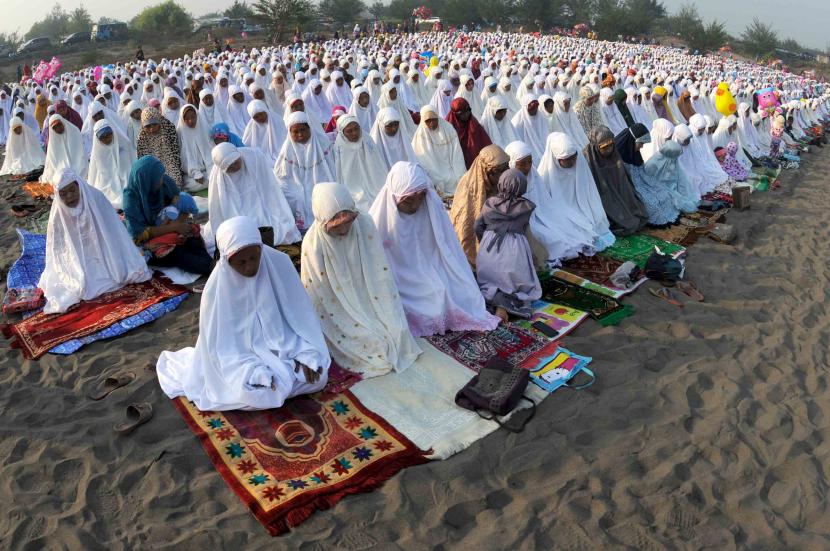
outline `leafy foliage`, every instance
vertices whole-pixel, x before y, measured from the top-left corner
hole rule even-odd
[[[775,50],[779,43],[778,35],[770,25],[763,22],[756,17],[753,21],[746,29],[742,35],[743,47],[745,51],[754,56],[759,57],[773,55]]]
[[[253,5],[255,21],[262,24],[274,41],[279,41],[286,29],[291,29],[305,25],[313,18],[314,8],[308,0],[257,0]]]
[[[160,4],[146,8],[133,19],[130,25],[134,30],[146,35],[150,34],[168,36],[175,33],[190,32],[193,22],[191,15],[173,0],[169,0]]]
[[[386,13],[387,8],[384,4],[376,0],[368,9],[369,13],[376,19],[382,19]]]
[[[330,18],[342,25],[352,22],[358,19],[367,8],[365,3],[361,0],[321,0],[318,9],[321,16],[326,18]]]
[[[70,12],[66,12],[59,4],[55,4],[50,12],[42,19],[33,24],[29,31],[24,35],[26,40],[39,37],[49,37],[53,42],[58,41],[70,34],[77,32],[90,31],[93,23],[92,19],[88,11],[81,6],[75,9]]]
[[[16,50],[23,41],[18,32],[11,32],[9,33],[0,33],[0,47],[7,47],[12,50]]]
[[[731,41],[731,37],[727,32],[724,24],[716,20],[711,21],[708,25],[704,24],[695,5],[691,3],[687,3],[674,15],[667,17],[664,21],[663,27],[667,33],[684,39],[691,50],[695,50],[701,53],[708,51],[716,50]]]
[[[223,15],[226,17],[233,19],[246,19],[252,17],[254,14],[253,10],[249,7],[245,1],[234,0],[233,4],[228,8],[224,10]]]

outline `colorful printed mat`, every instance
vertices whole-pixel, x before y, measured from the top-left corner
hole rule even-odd
[[[49,353],[65,355],[72,354],[84,346],[96,341],[116,337],[140,326],[151,322],[178,308],[187,297],[187,292],[154,304],[136,314],[116,322],[102,330],[82,337],[68,340],[50,349]],[[17,229],[21,244],[22,254],[11,267],[7,276],[7,288],[23,288],[36,286],[45,267],[45,250],[46,236]]]
[[[349,391],[333,396],[303,396],[288,401],[282,408],[255,412],[202,412],[184,398],[173,400],[174,405],[198,439],[224,480],[272,535],[279,535],[300,524],[316,511],[331,508],[346,495],[372,490],[404,468],[428,461],[423,453],[385,421],[364,407]]]
[[[559,346],[552,355],[544,358],[535,366],[529,367],[530,373],[530,380],[535,384],[548,392],[553,392],[560,387],[565,385],[581,371],[586,370],[593,378],[593,373],[586,369],[591,362],[593,358],[579,355]]]
[[[20,349],[26,359],[38,359],[52,348],[71,340],[86,337],[104,330],[117,322],[138,314],[151,306],[163,301],[187,293],[185,288],[155,277],[146,282],[128,285],[118,290],[104,294],[90,301],[84,301],[74,306],[64,314],[46,314],[40,312],[17,323],[2,326],[3,335],[12,339],[11,347]]]
[[[656,246],[665,254],[675,255],[682,252],[686,249],[678,244],[671,243],[643,234],[636,234],[631,236],[617,238],[616,242],[612,246],[607,248],[600,253],[603,256],[624,262],[631,261],[638,265],[641,269],[645,267],[646,262]]]
[[[623,319],[633,314],[632,307],[621,304],[618,300],[607,294],[590,289],[554,276],[549,273],[540,273],[539,278],[543,292],[543,299],[551,303],[564,305],[574,309],[586,312],[595,320],[604,326],[616,325]]]
[[[555,347],[555,342],[513,324],[501,324],[495,330],[488,332],[465,331],[461,332],[449,332],[444,335],[435,335],[426,339],[440,351],[454,358],[460,363],[477,373],[492,357],[498,357],[514,365],[519,366],[550,353]]]
[[[560,338],[572,331],[583,321],[590,316],[585,312],[578,310],[559,304],[552,304],[541,300],[532,302],[533,313],[530,320],[522,320],[514,322],[514,325],[539,337],[549,339],[546,335],[539,330],[532,326],[536,323],[541,323],[557,332],[557,335],[553,338]]]

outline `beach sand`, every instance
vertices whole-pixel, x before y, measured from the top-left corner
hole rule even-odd
[[[830,461],[830,391],[827,374],[830,231],[827,225],[829,155],[820,151],[809,155],[803,169],[783,175],[783,191],[752,195],[752,209],[728,215],[740,236],[734,247],[703,239],[689,250],[687,277],[697,282],[708,300],[679,309],[658,301],[643,288],[625,300],[637,313],[617,327],[603,327],[589,320],[563,341],[575,353],[593,356],[597,382],[586,391],[560,390],[543,402],[523,434],[495,433],[448,460],[405,469],[375,492],[347,497],[330,510],[317,513],[286,536],[273,540],[223,481],[146,366],[163,350],[194,344],[197,334],[199,296],[191,296],[178,311],[117,339],[93,344],[68,357],[48,355],[39,361],[22,361],[19,352],[0,344],[0,504],[0,549],[294,549],[298,550],[431,549],[827,549],[830,545],[830,515],[827,498]],[[112,432],[130,402],[152,401],[156,417],[127,438]],[[127,367],[135,371],[139,379],[98,403],[85,398],[98,378]],[[0,215],[2,277],[19,253],[13,219],[4,208]]]

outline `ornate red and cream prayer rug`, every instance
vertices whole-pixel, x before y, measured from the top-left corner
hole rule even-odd
[[[404,468],[426,462],[425,454],[380,417],[369,411],[348,391],[339,394],[304,396],[289,400],[282,408],[262,411],[201,412],[183,397],[173,402],[227,484],[232,488],[271,535],[279,535],[300,524],[316,511],[331,508],[346,495],[372,490]]]
[[[26,359],[38,359],[54,347],[70,340],[87,336],[107,328],[117,322],[132,316],[157,303],[187,292],[185,287],[174,284],[166,279],[154,277],[147,282],[131,284],[112,292],[104,294],[90,301],[83,301],[63,314],[46,314],[40,312],[15,324],[4,325],[0,328],[6,338],[12,338],[11,347],[20,349]]]

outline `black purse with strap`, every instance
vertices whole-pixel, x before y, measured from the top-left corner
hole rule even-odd
[[[456,394],[455,403],[460,407],[475,412],[483,418],[494,421],[504,428],[512,432],[521,432],[535,413],[535,403],[523,395],[529,380],[529,371],[512,365],[505,361],[498,358],[493,358]],[[515,409],[522,400],[529,402],[530,406],[527,414],[523,415],[519,425],[503,423],[498,417],[507,415]]]

